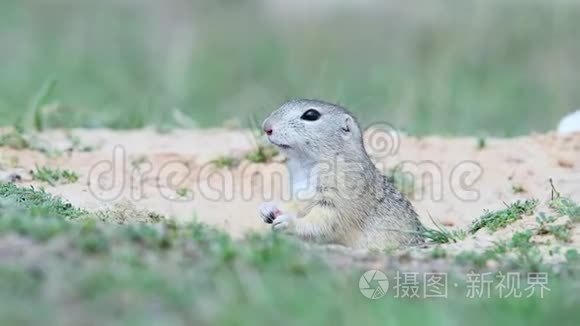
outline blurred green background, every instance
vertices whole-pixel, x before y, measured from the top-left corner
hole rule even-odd
[[[553,129],[563,115],[580,106],[580,1],[454,0],[408,1],[310,1],[256,0],[252,1],[136,0],[97,1],[73,0],[1,0],[0,5],[0,120],[2,125],[19,124],[41,96],[43,121],[49,127],[92,127],[137,128],[152,125],[163,127],[182,126],[184,117],[189,117],[187,125],[218,126],[233,120],[244,124],[252,115],[260,119],[286,99],[301,97],[322,99],[348,106],[366,124],[376,121],[387,121],[416,134],[516,135]],[[56,80],[55,89],[45,94],[44,89]]]

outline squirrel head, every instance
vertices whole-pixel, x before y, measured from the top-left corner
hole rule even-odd
[[[263,122],[263,129],[271,143],[275,145],[289,158],[315,161],[326,160],[332,160],[341,155],[350,155],[357,156],[365,153],[361,128],[355,118],[344,108],[337,105],[316,100],[301,99],[289,101],[283,104]]]

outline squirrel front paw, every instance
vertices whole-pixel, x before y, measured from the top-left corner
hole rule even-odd
[[[265,223],[272,224],[275,219],[282,214],[276,203],[272,202],[267,202],[262,204],[261,204],[259,209],[260,213],[260,215]]]
[[[290,231],[294,225],[295,220],[295,216],[288,214],[284,214],[277,216],[273,221],[272,229],[278,232],[285,231]]]

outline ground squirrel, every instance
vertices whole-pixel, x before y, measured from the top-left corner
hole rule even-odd
[[[286,155],[292,189],[293,199],[290,203],[281,205],[269,202],[261,205],[260,214],[264,222],[272,224],[273,230],[288,233],[309,241],[344,245],[351,248],[385,249],[418,244],[422,242],[421,231],[423,227],[412,205],[374,165],[366,152],[363,141],[363,132],[356,120],[345,108],[318,100],[294,100],[285,103],[264,121],[263,128],[270,142],[278,147]]]

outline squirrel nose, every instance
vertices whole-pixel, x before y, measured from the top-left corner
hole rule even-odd
[[[263,130],[264,128],[264,132],[269,136],[272,135],[273,131],[272,127],[268,124],[265,124]]]

